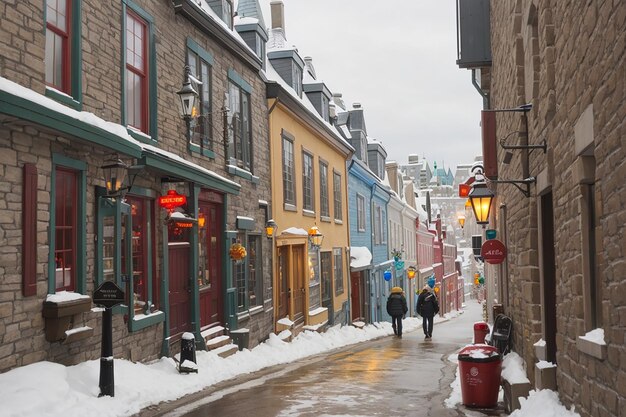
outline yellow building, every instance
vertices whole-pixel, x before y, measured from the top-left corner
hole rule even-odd
[[[274,243],[274,299],[276,330],[291,328],[297,332],[305,326],[316,329],[326,324],[345,323],[348,316],[349,234],[346,160],[350,158],[353,148],[342,139],[331,123],[332,117],[331,93],[323,82],[317,80],[310,58],[302,59],[294,47],[285,47],[282,3],[272,4],[272,27],[268,44],[267,89],[269,120],[272,199],[273,218],[277,225]],[[310,235],[317,229],[324,239]],[[320,247],[315,246],[315,239],[323,240]]]

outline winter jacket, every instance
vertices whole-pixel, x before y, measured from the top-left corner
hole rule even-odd
[[[405,315],[408,310],[407,303],[405,297],[400,293],[393,293],[388,297],[387,304],[387,313],[392,316],[400,316]]]
[[[436,295],[428,291],[423,291],[419,296],[417,301],[416,310],[417,314],[423,317],[433,317],[439,311],[439,307]]]

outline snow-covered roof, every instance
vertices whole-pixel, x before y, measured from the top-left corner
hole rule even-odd
[[[371,265],[372,259],[372,255],[370,251],[367,247],[359,246],[350,247],[350,268],[359,268]]]
[[[308,232],[304,229],[295,227],[289,227],[281,232],[280,234],[300,235],[304,236],[308,236]]]

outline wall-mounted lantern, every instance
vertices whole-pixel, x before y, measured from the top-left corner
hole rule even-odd
[[[271,240],[274,236],[276,229],[277,229],[277,225],[273,219],[271,219],[266,222],[265,227],[266,237]]]
[[[417,270],[414,266],[410,266],[407,270],[407,275],[408,279],[412,279],[415,278],[415,277]]]
[[[313,226],[309,229],[308,234],[309,242],[312,247],[316,249],[319,249],[322,245],[323,240],[324,236],[322,235],[317,227],[318,226]]]
[[[489,215],[494,193],[487,187],[486,183],[475,183],[472,190],[469,195],[474,215],[478,224],[485,225],[489,223]]]
[[[460,226],[463,230],[464,227],[465,221],[465,216],[463,215],[459,215],[458,217],[458,221]]]

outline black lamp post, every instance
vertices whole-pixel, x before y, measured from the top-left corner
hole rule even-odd
[[[184,75],[182,88],[177,93],[179,97],[179,109],[181,117],[185,120],[186,126],[186,136],[189,143],[190,138],[190,123],[192,118],[195,114],[196,110],[195,108],[198,97],[198,93],[192,86],[190,77],[191,71],[189,65],[184,66]]]

